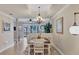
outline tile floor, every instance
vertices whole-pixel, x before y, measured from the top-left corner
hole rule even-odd
[[[26,38],[23,38],[25,39],[20,41],[16,44],[15,42],[15,45],[13,47],[9,48],[6,50],[0,53],[0,55],[25,55],[24,52],[24,50],[27,45],[25,44],[26,42]],[[53,51],[55,52],[51,54],[55,55],[59,55],[59,53],[55,51]],[[26,52],[26,54],[27,54],[27,53]]]

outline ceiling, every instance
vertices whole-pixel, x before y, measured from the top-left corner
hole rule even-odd
[[[40,13],[42,17],[52,16],[56,14],[56,12],[57,12],[66,5],[62,4],[0,4],[0,11],[4,12],[5,13],[13,16],[14,17],[22,18],[23,17],[31,17],[29,16],[33,17],[31,16],[37,16],[39,11],[38,7],[40,6]]]

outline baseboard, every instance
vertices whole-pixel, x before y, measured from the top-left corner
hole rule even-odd
[[[53,46],[57,51],[60,55],[64,55],[64,54],[54,43]]]
[[[13,46],[14,46],[14,43],[12,43],[12,44],[8,46],[3,49],[0,50],[0,53],[4,51]]]

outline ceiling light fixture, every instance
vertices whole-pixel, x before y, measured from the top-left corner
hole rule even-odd
[[[74,35],[75,35],[79,34],[79,25],[77,25],[76,20],[76,15],[79,14],[79,12],[75,12],[74,15],[74,24],[69,28],[69,32]]]
[[[39,11],[37,18],[37,23],[39,23],[40,24],[43,20],[41,16],[40,15],[40,6],[38,7]]]

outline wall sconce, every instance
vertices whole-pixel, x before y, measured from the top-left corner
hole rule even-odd
[[[79,25],[77,25],[76,20],[76,15],[79,14],[79,12],[75,12],[74,15],[74,24],[69,28],[69,32],[73,35],[78,35],[79,33]]]

